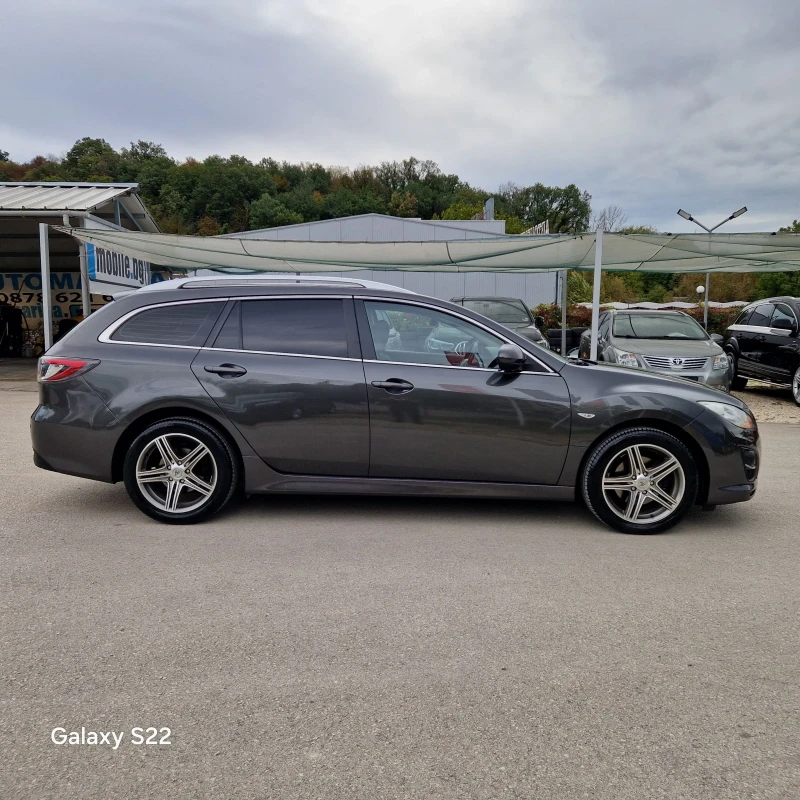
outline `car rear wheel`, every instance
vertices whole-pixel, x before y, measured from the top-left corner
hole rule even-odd
[[[648,534],[661,532],[673,526],[688,512],[697,495],[698,471],[691,453],[677,438],[658,429],[639,427],[613,434],[598,444],[587,461],[582,480],[582,495],[587,505],[597,518],[614,529],[627,533]]]
[[[796,404],[800,406],[800,364],[795,371],[792,381],[792,386],[791,384],[793,398]]]
[[[238,463],[228,443],[211,427],[192,419],[174,418],[161,421],[150,426],[133,441],[126,455],[123,468],[124,481],[128,494],[139,509],[156,520],[174,524],[186,524],[200,522],[223,508],[232,497],[238,478]]]

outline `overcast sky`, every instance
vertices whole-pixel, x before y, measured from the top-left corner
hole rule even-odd
[[[674,214],[682,206],[710,226],[745,204],[750,211],[725,230],[772,230],[800,216],[800,4],[791,0],[404,0],[73,0],[32,0],[12,4],[4,14],[3,78],[0,82],[0,147],[21,161],[40,153],[63,154],[79,136],[103,137],[117,148],[137,138],[161,142],[174,157],[238,154],[352,166],[415,155],[490,191],[505,182],[578,185],[592,194],[595,209],[614,202],[626,210],[631,222],[674,232],[693,229]]]

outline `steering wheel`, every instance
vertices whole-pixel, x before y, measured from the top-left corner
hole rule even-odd
[[[457,354],[463,356],[462,362],[462,366],[474,366],[483,367],[485,366],[479,352],[479,340],[476,338],[470,341],[465,340],[456,344],[454,349]],[[477,364],[469,363],[474,360]]]

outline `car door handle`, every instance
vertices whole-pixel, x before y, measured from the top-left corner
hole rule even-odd
[[[372,381],[371,385],[374,387],[383,389],[392,394],[404,394],[414,390],[414,385],[409,382],[402,379],[393,378],[383,381]]]
[[[205,366],[204,368],[206,372],[217,374],[223,377],[239,377],[245,375],[248,371],[243,367],[229,363],[224,363],[216,366]]]
[[[759,334],[756,338],[757,341],[762,342],[766,341],[766,335],[764,334]]]

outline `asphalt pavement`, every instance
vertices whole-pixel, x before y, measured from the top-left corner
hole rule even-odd
[[[0,477],[2,481],[0,584],[0,710],[0,795],[4,798],[249,798],[375,800],[382,798],[688,798],[800,798],[800,553],[799,518],[800,426],[762,425],[764,458],[758,495],[752,502],[692,515],[673,532],[653,537],[625,536],[605,528],[577,505],[489,501],[333,498],[253,498],[200,527],[163,527],[137,512],[121,488],[40,471],[32,465],[27,422],[37,400],[30,383],[0,383]],[[92,732],[106,732],[109,744],[59,744],[51,739],[91,739]]]

